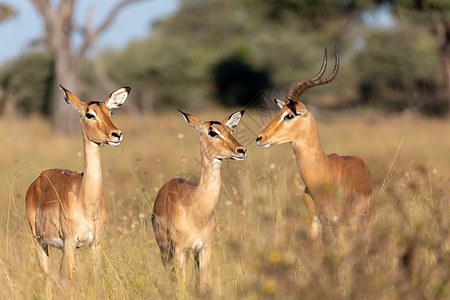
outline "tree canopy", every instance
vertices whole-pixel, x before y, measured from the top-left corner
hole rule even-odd
[[[304,101],[331,107],[341,107],[359,105],[371,105],[388,110],[402,110],[410,107],[430,113],[444,113],[446,106],[446,87],[449,81],[441,62],[446,55],[440,42],[433,33],[438,23],[445,27],[448,23],[447,3],[440,1],[310,0],[273,0],[269,1],[253,0],[182,0],[177,12],[153,24],[151,34],[145,39],[133,42],[124,48],[102,53],[101,59],[84,59],[80,66],[79,79],[84,92],[95,91],[104,77],[118,85],[129,85],[133,87],[134,101],[140,110],[160,110],[175,106],[184,108],[207,107],[211,105],[225,105],[244,106],[262,91],[280,98],[290,82],[311,77],[318,71],[322,60],[324,48],[337,46],[341,55],[341,68],[338,76],[332,84],[308,91],[305,95]],[[376,11],[381,3],[388,8],[384,13],[392,13],[396,23],[389,27],[375,26],[364,21],[363,15]],[[330,65],[335,62],[330,54]],[[101,66],[104,72],[97,72]]]

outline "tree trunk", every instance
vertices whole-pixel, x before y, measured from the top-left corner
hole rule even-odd
[[[446,78],[447,91],[448,111],[448,118],[450,118],[450,40],[443,52],[443,56],[444,66]]]
[[[40,0],[31,0],[43,18],[45,29],[44,41],[46,46],[53,56],[55,61],[55,92],[53,96],[53,108],[52,117],[53,127],[57,131],[67,134],[72,134],[78,131],[78,115],[61,98],[58,84],[62,85],[69,90],[77,93],[77,84],[79,64],[85,56],[86,52],[92,45],[93,41],[109,27],[119,12],[128,5],[143,0],[122,0],[116,3],[109,13],[96,29],[91,28],[93,18],[93,14],[87,18],[87,22],[84,26],[80,26],[74,23],[73,18],[75,4],[79,0],[62,0],[58,1]],[[75,30],[81,31],[83,35],[81,46],[75,52],[71,45],[71,37]]]
[[[55,79],[55,84],[53,96],[53,110],[52,117],[53,127],[59,132],[66,134],[76,134],[79,128],[78,115],[76,111],[65,102],[61,92],[59,89],[59,83],[67,89],[75,93],[77,92],[77,68],[72,66],[70,58],[60,57],[60,54],[56,54],[55,61],[55,72],[56,70]]]

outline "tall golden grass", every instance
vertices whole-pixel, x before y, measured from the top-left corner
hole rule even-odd
[[[223,167],[223,183],[216,214],[218,224],[210,269],[210,297],[231,299],[340,298],[399,299],[422,298],[445,299],[450,297],[450,130],[448,121],[427,119],[416,116],[406,118],[350,116],[319,120],[319,130],[326,153],[352,154],[364,158],[374,176],[376,184],[374,204],[376,217],[368,243],[362,236],[367,233],[365,227],[354,230],[339,247],[325,244],[315,249],[308,235],[308,215],[301,199],[304,189],[290,145],[284,145],[263,149],[255,146],[254,137],[270,119],[262,119],[254,112],[247,112],[237,130],[236,136],[248,149],[248,156],[243,162],[224,162]],[[124,133],[124,142],[117,148],[102,146],[104,189],[109,216],[106,233],[103,238],[103,268],[100,273],[103,290],[95,291],[90,284],[88,250],[78,250],[75,299],[144,299],[163,298],[177,294],[162,267],[150,220],[154,196],[161,185],[172,177],[181,176],[196,180],[200,174],[198,133],[187,125],[180,115],[172,113],[163,115],[147,115],[138,124],[129,116],[118,114],[114,122]],[[55,135],[47,122],[37,118],[23,119],[4,116],[0,121],[2,144],[0,159],[0,223],[0,298],[44,299],[43,275],[36,262],[31,236],[25,213],[24,198],[27,188],[43,169],[60,167],[81,171],[83,165],[81,136],[70,137]],[[60,250],[50,249],[50,255],[53,289],[58,290],[57,275],[61,257]],[[197,115],[201,120],[221,120],[231,112],[218,110]],[[190,283],[186,298],[195,298],[194,285]],[[193,266],[191,258],[188,279],[193,284]]]

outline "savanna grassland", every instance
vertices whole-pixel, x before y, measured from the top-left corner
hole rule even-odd
[[[308,215],[301,199],[304,187],[290,145],[281,145],[266,149],[255,146],[255,136],[270,120],[270,116],[248,111],[237,128],[236,138],[248,148],[248,157],[243,161],[223,162],[221,195],[216,209],[217,227],[210,269],[210,297],[228,299],[340,299],[448,299],[450,294],[450,124],[447,120],[428,119],[418,116],[389,117],[361,112],[331,117],[317,117],[320,134],[326,153],[356,154],[365,160],[375,178],[374,223],[372,228],[357,228],[348,234],[340,247],[325,244],[315,249],[309,236]],[[89,283],[89,251],[78,250],[75,299],[143,299],[163,298],[176,295],[163,269],[151,224],[151,211],[155,195],[162,184],[173,177],[181,176],[196,180],[200,174],[198,133],[177,113],[144,116],[137,120],[119,111],[113,118],[115,123],[124,133],[124,141],[118,148],[102,146],[103,188],[107,203],[109,218],[103,241],[103,267],[101,273],[102,290],[95,292]],[[1,146],[0,172],[0,299],[44,299],[43,276],[36,262],[31,235],[25,213],[24,197],[28,187],[40,172],[48,168],[64,168],[81,171],[83,166],[81,134],[71,137],[55,135],[48,123],[38,118],[22,119],[5,115],[0,121]],[[53,290],[59,289],[56,281],[62,251],[51,249],[50,254]],[[221,120],[233,111],[217,110],[195,114],[202,120]],[[185,298],[195,298],[191,259],[188,267],[190,284]],[[369,232],[370,240],[360,238]]]

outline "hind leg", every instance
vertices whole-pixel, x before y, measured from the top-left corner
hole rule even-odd
[[[167,228],[166,223],[163,218],[161,218],[153,214],[152,217],[152,224],[157,244],[160,250],[160,255],[163,265],[167,271],[168,266],[171,269],[170,278],[173,283],[175,283],[176,279],[175,271],[174,267],[173,256],[174,251],[173,246],[168,239],[167,234]]]
[[[152,224],[157,244],[158,244],[160,251],[161,259],[164,266],[165,268],[170,259],[171,261],[171,255],[170,253],[171,251],[167,235],[167,229],[166,222],[161,221],[164,220],[154,214],[152,216]]]
[[[37,239],[33,237],[33,241],[35,248],[36,254],[37,260],[38,258],[38,263],[41,269],[44,273],[44,284],[46,297],[49,298],[51,297],[51,287],[50,285],[48,269],[49,247],[48,245],[41,245]]]

